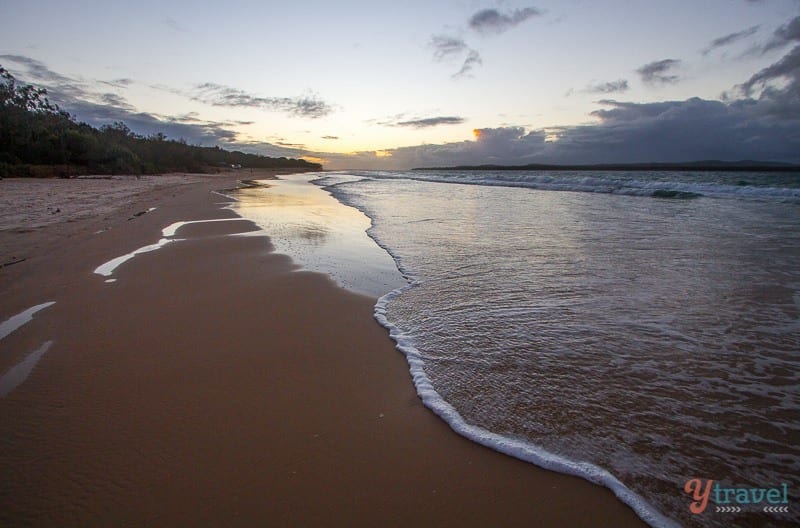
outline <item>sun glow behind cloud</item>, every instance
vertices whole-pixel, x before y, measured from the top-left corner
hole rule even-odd
[[[555,142],[559,141],[560,137],[559,131],[550,130],[546,130],[545,133],[545,139],[544,137],[545,142]]]

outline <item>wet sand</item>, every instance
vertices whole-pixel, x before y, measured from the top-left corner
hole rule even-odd
[[[223,197],[210,191],[234,186],[236,176],[222,176],[145,192],[104,214],[23,233],[26,261],[0,269],[0,322],[42,302],[56,301],[0,342],[0,376],[52,340],[28,378],[0,401],[0,526],[38,525],[49,526],[262,526],[642,526],[641,521],[608,490],[576,478],[545,471],[462,439],[423,406],[414,391],[405,359],[372,316],[374,299],[344,291],[324,275],[296,271],[289,258],[274,253],[265,237],[227,237],[256,228],[244,221],[189,224],[176,232],[183,240],[137,256],[113,271],[114,283],[93,272],[101,263],[158,241],[163,228],[176,221],[234,218]],[[128,221],[132,214],[153,207],[157,209]]]

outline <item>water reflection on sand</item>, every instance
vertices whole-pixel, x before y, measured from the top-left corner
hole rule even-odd
[[[405,284],[391,257],[371,239],[367,236],[366,231],[370,226],[370,219],[356,209],[342,204],[326,191],[309,182],[320,175],[310,174],[290,175],[258,186],[250,186],[234,191],[237,202],[231,207],[236,213],[260,226],[269,237],[277,253],[287,254],[304,269],[328,274],[341,286],[356,292],[377,297]]]

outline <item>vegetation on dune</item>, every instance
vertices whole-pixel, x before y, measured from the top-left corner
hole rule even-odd
[[[320,169],[321,165],[300,159],[275,158],[212,147],[191,146],[182,140],[171,140],[160,133],[147,137],[134,133],[121,121],[97,129],[85,123],[81,123],[49,101],[45,89],[18,83],[11,73],[0,65],[0,176],[59,176],[66,177],[84,174],[146,174],[169,172],[209,172],[221,167],[239,166],[249,168],[292,168],[302,170]]]

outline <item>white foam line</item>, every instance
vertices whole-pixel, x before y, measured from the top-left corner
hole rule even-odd
[[[660,513],[642,497],[626,486],[607,470],[592,463],[571,460],[567,458],[550,452],[535,444],[504,436],[466,422],[459,412],[437,392],[424,370],[424,361],[420,353],[411,343],[410,339],[386,318],[386,306],[390,300],[418,284],[414,282],[381,297],[375,307],[374,314],[377,321],[388,330],[398,349],[406,356],[416,390],[424,405],[440,417],[457,433],[476,443],[543,468],[565,474],[579,477],[610,489],[621,501],[631,507],[640,518],[653,527],[678,528],[679,524]]]
[[[240,200],[231,194],[231,195],[226,194],[222,191],[212,191],[213,194],[216,194],[231,201],[235,202],[239,202]]]
[[[29,322],[33,319],[33,315],[39,311],[49,307],[56,303],[53,301],[37,305],[26,310],[18,314],[13,316],[0,324],[0,340],[4,338],[20,327]]]
[[[163,238],[155,244],[148,245],[140,248],[132,252],[113,259],[101,265],[95,269],[94,273],[107,277],[112,275],[115,269],[122,264],[139,254],[150,252],[158,249],[171,242],[177,241],[180,239],[171,239]]]
[[[196,220],[197,221],[186,221],[176,222],[166,227],[162,230],[162,236],[166,238],[174,236],[178,229],[185,225],[191,224],[204,223],[218,222],[233,221],[248,221],[243,218],[226,218],[224,219]]]
[[[41,347],[29,354],[19,363],[7,371],[0,379],[0,398],[4,397],[14,390],[25,381],[41,358],[48,350],[53,343],[52,341],[47,341]]]
[[[216,219],[189,221],[182,221],[176,222],[162,229],[162,237],[157,243],[141,247],[130,253],[115,258],[99,266],[95,269],[94,273],[107,277],[111,276],[117,267],[140,254],[154,251],[159,249],[169,243],[184,240],[173,238],[178,230],[185,225],[203,223],[218,222],[241,221],[249,221],[243,218],[226,218],[222,219]]]

